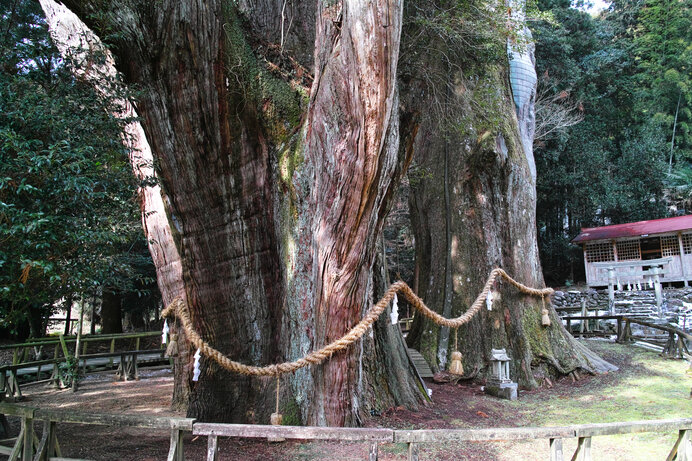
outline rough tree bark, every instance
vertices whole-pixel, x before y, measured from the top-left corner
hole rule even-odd
[[[537,247],[535,215],[536,198],[533,153],[529,151],[533,137],[533,93],[527,105],[515,106],[508,79],[508,63],[478,62],[471,57],[467,62],[452,63],[431,52],[423,74],[412,75],[402,93],[409,109],[407,132],[414,132],[415,166],[409,174],[411,184],[410,205],[415,241],[420,294],[429,306],[435,306],[440,313],[449,302],[452,316],[458,316],[468,308],[482,288],[491,269],[500,266],[522,283],[536,287],[544,286]],[[574,340],[566,331],[554,310],[549,307],[551,327],[541,327],[542,300],[519,294],[513,287],[504,287],[501,283],[496,286],[492,310],[483,309],[473,320],[458,331],[459,345],[467,375],[487,372],[491,348],[506,348],[512,358],[511,374],[523,387],[534,388],[547,378],[566,374],[578,369],[599,373],[615,369]],[[453,342],[444,330],[423,317],[417,316],[408,339],[436,369],[445,369],[447,353],[453,351]],[[440,110],[415,117],[415,108],[441,106]],[[440,75],[438,92],[430,90],[430,75]]]
[[[298,48],[314,33],[314,77],[303,75],[312,52],[296,49],[295,58],[272,41],[270,16],[285,10],[279,1],[266,0],[250,4],[200,0],[189,2],[64,2],[98,33],[118,29],[116,36],[107,37],[126,82],[137,84],[141,96],[136,106],[156,160],[166,203],[167,216],[180,259],[183,287],[196,329],[213,347],[244,363],[265,364],[294,359],[342,335],[361,318],[373,297],[372,269],[377,237],[396,185],[406,163],[405,152],[399,154],[396,73],[402,7],[393,1],[364,2],[357,0],[317,2],[316,21],[296,16],[292,24],[295,37],[284,42]],[[409,369],[398,372],[386,388],[378,386],[383,365],[402,355],[403,346],[389,335],[378,334],[331,358],[326,364],[284,378],[282,409],[289,422],[337,425],[357,425],[359,413],[374,405],[416,405],[421,398]],[[189,384],[188,413],[206,421],[266,421],[273,407],[273,381],[228,374],[213,363],[203,359],[201,380],[193,384],[186,373],[176,376]],[[176,289],[164,284],[159,280],[166,301]],[[373,348],[383,353],[364,357],[362,348]]]

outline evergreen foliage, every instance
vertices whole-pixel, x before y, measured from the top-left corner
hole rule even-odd
[[[0,326],[14,333],[27,334],[26,325],[31,326],[31,335],[40,335],[55,303],[74,294],[94,296],[101,289],[131,291],[150,283],[154,272],[140,225],[135,183],[122,137],[124,121],[115,117],[118,108],[95,92],[88,83],[76,80],[50,41],[38,2],[1,0],[0,6],[0,169]]]
[[[539,82],[550,94],[562,95],[574,102],[584,118],[578,125],[556,132],[536,144],[539,240],[546,279],[552,283],[563,283],[567,280],[583,278],[582,252],[568,243],[582,228],[664,217],[670,213],[683,212],[685,184],[680,184],[689,168],[690,156],[689,117],[692,100],[690,90],[691,15],[690,0],[615,0],[601,16],[593,17],[566,1],[540,0],[537,5],[542,11],[551,13],[554,22],[538,21],[531,24],[537,44],[536,57]],[[675,141],[672,145],[675,124]]]

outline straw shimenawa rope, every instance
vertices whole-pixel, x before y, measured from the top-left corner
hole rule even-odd
[[[320,364],[335,353],[345,349],[363,336],[391,302],[396,293],[401,293],[417,310],[437,324],[452,328],[456,328],[470,321],[481,308],[485,299],[497,277],[501,276],[518,289],[522,293],[535,296],[550,296],[553,292],[552,288],[537,289],[526,286],[510,277],[503,269],[496,268],[491,271],[483,289],[469,309],[459,317],[452,319],[448,319],[429,309],[404,281],[399,281],[391,285],[379,302],[373,306],[364,318],[342,337],[318,350],[311,352],[307,355],[294,361],[260,367],[246,365],[232,360],[203,340],[193,327],[188,307],[181,298],[177,298],[163,310],[162,317],[169,317],[174,316],[180,319],[185,334],[194,347],[198,348],[202,354],[212,359],[224,368],[232,372],[246,375],[265,376],[275,376],[292,372],[307,366]]]

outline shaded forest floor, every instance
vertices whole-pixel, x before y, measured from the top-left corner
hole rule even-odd
[[[684,375],[688,365],[684,361],[667,360],[650,351],[599,341],[587,341],[587,345],[621,368],[618,372],[583,379],[574,383],[569,379],[560,380],[553,388],[519,392],[519,400],[512,402],[487,397],[477,385],[429,385],[433,392],[434,403],[414,412],[401,408],[388,409],[366,421],[366,426],[408,429],[435,428],[465,428],[547,426],[646,419],[688,417],[692,416],[691,381]],[[83,381],[78,393],[38,387],[27,388],[26,405],[98,412],[180,415],[169,408],[172,389],[172,378],[169,370],[143,371],[141,381],[117,382],[109,375],[93,375]],[[170,435],[165,432],[60,424],[57,432],[64,456],[98,460],[153,460],[166,459]],[[368,445],[354,443],[290,441],[270,444],[265,441],[220,439],[220,459],[237,460],[346,460],[367,459]],[[449,443],[442,445],[420,445],[421,460],[524,460],[549,458],[547,439],[528,442],[468,443]],[[677,433],[645,433],[593,438],[592,451],[597,459],[636,460],[664,459],[674,442]],[[185,452],[187,460],[204,460],[206,455],[206,438],[185,438]],[[406,459],[406,446],[402,444],[380,445],[380,459],[389,461]],[[564,440],[565,455],[568,460],[576,445],[576,440]],[[16,431],[18,422],[12,421]]]

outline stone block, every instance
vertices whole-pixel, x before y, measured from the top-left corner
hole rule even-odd
[[[501,398],[509,400],[517,400],[517,391],[518,387],[517,383],[510,382],[512,383],[489,383],[485,388],[485,392],[490,395]]]

